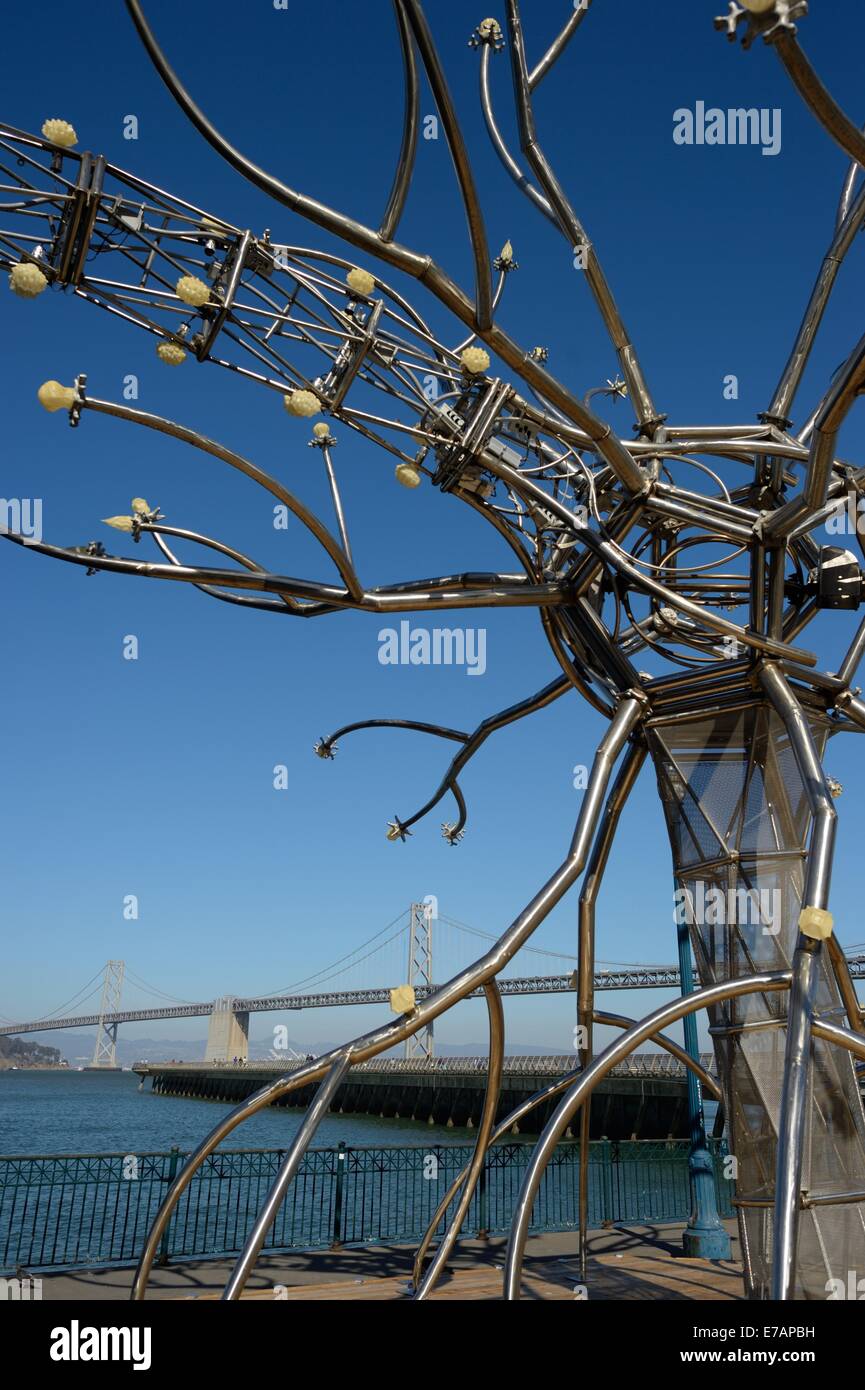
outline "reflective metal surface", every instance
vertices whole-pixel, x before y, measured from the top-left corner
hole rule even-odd
[[[7,178],[0,269],[57,291],[33,311],[62,314],[84,302],[106,312],[119,338],[133,328],[150,335],[163,360],[221,368],[259,389],[259,402],[319,421],[309,445],[320,451],[333,527],[259,466],[192,427],[89,395],[85,376],[42,401],[103,445],[111,420],[145,427],[227,464],[263,489],[319,545],[324,578],[279,574],[235,544],[155,512],[121,519],[120,530],[156,548],[156,560],[109,553],[101,540],[68,547],[4,532],[9,542],[80,569],[191,584],[209,598],[290,618],[510,608],[536,609],[553,668],[532,673],[527,696],[463,733],[448,708],[439,723],[393,718],[347,722],[315,747],[326,762],[349,732],[387,727],[460,745],[429,798],[389,824],[388,838],[402,843],[448,795],[457,809],[442,835],[456,847],[470,823],[460,775],[490,735],[575,693],[607,720],[568,853],[490,949],[446,984],[419,992],[413,1009],[263,1087],[211,1131],[171,1184],[142,1254],[133,1296],[143,1298],[152,1261],[179,1197],[202,1162],[238,1124],[295,1087],[321,1082],[311,1113],[254,1226],[225,1297],[238,1297],[295,1168],[344,1070],[386,1052],[480,989],[490,1005],[490,1072],[483,1121],[452,1226],[423,1275],[429,1232],[417,1257],[417,1297],[427,1298],[451,1250],[493,1129],[504,1044],[497,977],[589,865],[580,898],[578,1000],[583,1070],[543,1093],[567,1092],[541,1142],[516,1214],[507,1280],[516,1297],[528,1206],[556,1138],[616,1056],[706,1003],[732,1147],[744,1175],[738,1210],[749,1297],[815,1298],[839,1268],[865,1263],[865,1122],[852,1056],[861,1056],[862,1008],[827,912],[836,815],[823,761],[830,736],[865,730],[865,706],[852,682],[865,650],[864,621],[827,657],[820,614],[856,612],[865,598],[865,574],[848,543],[824,544],[826,520],[856,513],[865,491],[858,469],[838,453],[849,414],[865,383],[865,338],[798,421],[790,418],[843,262],[865,220],[865,190],[856,189],[865,136],[831,96],[798,44],[804,0],[776,0],[758,15],[732,3],[716,25],[732,39],[765,40],[830,138],[854,161],[842,188],[833,235],[768,410],[757,422],[676,423],[657,404],[594,245],[546,151],[533,96],[605,10],[580,3],[554,37],[535,38],[536,13],[507,0],[504,23],[485,19],[469,38],[478,56],[481,113],[494,150],[519,191],[562,235],[600,316],[621,376],[565,383],[546,370],[547,349],[518,343],[498,322],[519,266],[510,243],[493,255],[471,157],[435,38],[441,20],[415,0],[393,0],[403,93],[398,154],[378,231],[292,187],[245,157],[202,111],[163,52],[138,0],[125,0],[136,31],[167,92],[228,167],[273,200],[376,263],[376,274],[329,250],[277,244],[94,156],[0,124]],[[688,939],[703,990],[650,1016],[592,1061],[598,892],[626,796],[650,750],[672,845],[676,891],[692,907],[707,890],[735,898],[731,921],[688,920]],[[508,567],[375,584],[360,574],[339,476],[346,444],[359,435],[411,488],[436,488],[506,542]],[[462,288],[428,251],[395,240],[411,197],[423,70],[450,153],[467,225],[473,287]],[[520,151],[510,151],[493,100],[492,68],[506,50]],[[379,269],[423,286],[445,326],[437,329]],[[585,1265],[586,1168],[582,1165],[578,1220]],[[629,399],[637,437],[610,422]],[[190,276],[205,287],[195,305],[177,289]],[[778,893],[777,921],[762,910],[762,893]]]

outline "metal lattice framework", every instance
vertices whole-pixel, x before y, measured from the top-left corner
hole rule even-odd
[[[490,734],[575,691],[608,719],[568,853],[524,910],[479,959],[390,1022],[273,1081],[211,1132],[175,1178],[147,1241],[134,1289],[140,1299],[172,1210],[203,1161],[240,1121],[294,1087],[320,1081],[316,1097],[248,1237],[224,1295],[238,1298],[303,1155],[346,1070],[414,1037],[460,1000],[482,989],[491,1024],[487,1096],[472,1158],[439,1212],[459,1193],[446,1235],[425,1265],[438,1213],[418,1251],[415,1297],[428,1297],[456,1240],[489,1145],[514,1119],[494,1125],[505,1044],[498,974],[585,870],[580,905],[579,1020],[583,1031],[582,1066],[540,1093],[562,1096],[528,1167],[514,1216],[505,1277],[505,1296],[516,1299],[533,1200],[559,1138],[578,1111],[585,1152],[591,1089],[612,1068],[671,1023],[709,1009],[731,1145],[739,1162],[739,1218],[750,1296],[821,1297],[834,1274],[865,1267],[865,1124],[852,1058],[865,1056],[861,1009],[827,909],[836,811],[821,755],[828,735],[865,728],[865,707],[851,683],[865,647],[865,622],[833,675],[799,638],[821,610],[856,610],[863,594],[857,557],[814,537],[830,513],[865,493],[865,472],[838,457],[837,436],[865,381],[864,338],[797,429],[793,422],[797,391],[839,269],[865,219],[865,137],[838,107],[800,49],[795,23],[808,12],[804,0],[751,0],[715,22],[729,37],[764,38],[827,133],[851,158],[831,241],[778,387],[755,425],[674,424],[658,409],[589,235],[539,143],[533,99],[585,19],[591,3],[580,3],[537,63],[529,62],[518,0],[505,0],[506,23],[485,19],[470,38],[479,55],[481,106],[494,149],[521,191],[567,240],[607,330],[621,375],[580,395],[546,370],[544,349],[525,349],[500,328],[495,311],[516,264],[510,244],[492,258],[472,168],[439,55],[419,0],[393,0],[406,81],[403,137],[393,185],[377,230],[304,195],[249,161],[214,127],[171,68],[136,0],[125,1],[143,43],[166,86],[197,129],[236,172],[294,213],[424,287],[457,328],[436,334],[400,291],[350,259],[256,236],[88,154],[74,153],[71,128],[51,121],[40,138],[0,126],[5,219],[0,255],[16,292],[32,298],[47,288],[88,301],[155,336],[163,362],[210,361],[282,395],[291,416],[324,416],[313,429],[335,507],[332,526],[258,465],[187,426],[89,395],[83,373],[70,388],[46,382],[39,399],[75,424],[102,414],[182,440],[257,482],[314,535],[334,573],[328,581],[275,574],[227,542],[167,522],[140,497],[115,527],[158,548],[155,562],[110,555],[99,541],[74,549],[30,541],[29,548],[77,566],[191,584],[219,600],[307,619],[349,608],[377,614],[475,608],[535,607],[560,674],[536,693],[467,732],[409,720],[365,720],[322,738],[315,749],[326,760],[349,732],[384,724],[452,741],[459,748],[427,802],[390,823],[389,838],[401,840],[450,793],[457,810],[442,832],[455,846],[467,823],[459,775]],[[647,754],[652,754],[671,837],[685,939],[697,958],[702,987],[634,1022],[595,1013],[593,979],[596,898],[622,809]],[[493,525],[513,557],[511,571],[445,575],[368,588],[355,569],[333,455],[337,426],[360,433],[394,458],[401,483],[430,483]],[[472,290],[461,287],[425,253],[395,240],[410,187],[418,131],[420,66],[432,89],[468,222],[475,276]],[[506,144],[493,109],[492,66],[510,64],[522,163]],[[637,436],[628,442],[589,404],[598,392],[631,401]],[[591,1027],[602,1018],[623,1028],[622,1037],[594,1058]],[[664,662],[664,674],[649,677],[633,663],[647,649]],[[177,545],[209,548],[214,564],[195,563],[175,553]],[[584,1260],[588,1161],[581,1165],[580,1225]]]
[[[120,1006],[125,968],[125,963],[121,960],[108,960],[106,967],[97,1026],[96,1039],[91,1067],[115,1069],[117,1065],[117,1033],[118,1025],[117,1016]]]

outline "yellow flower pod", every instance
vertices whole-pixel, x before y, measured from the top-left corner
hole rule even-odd
[[[47,119],[42,126],[42,133],[45,138],[55,144],[63,147],[70,148],[76,144],[78,139],[75,129],[69,122],[61,119]]]
[[[204,281],[194,276],[182,276],[176,283],[176,293],[183,302],[193,307],[201,307],[207,303],[210,297],[210,288]]]
[[[374,276],[369,272],[359,267],[355,267],[348,272],[346,279],[349,288],[359,295],[367,297],[373,293],[376,284]]]
[[[421,475],[417,469],[412,465],[401,461],[395,468],[395,477],[397,481],[407,488],[416,488],[421,483]]]
[[[31,262],[20,262],[12,267],[10,274],[10,287],[15,294],[23,298],[34,298],[43,292],[48,284],[48,279],[38,267]]]
[[[470,374],[480,374],[486,371],[490,365],[490,356],[483,348],[471,346],[465,349],[461,354],[460,361],[465,371]]]
[[[319,399],[313,392],[300,389],[284,396],[284,405],[289,414],[298,417],[307,418],[320,413],[321,407]]]
[[[163,362],[169,365],[179,365],[185,360],[187,355],[185,349],[178,344],[173,342],[160,342],[157,346],[156,351],[158,358]]]

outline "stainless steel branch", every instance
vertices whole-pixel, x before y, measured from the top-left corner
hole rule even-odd
[[[419,121],[419,88],[417,68],[412,37],[401,0],[393,0],[404,70],[404,109],[402,141],[393,185],[379,232],[380,237],[386,242],[392,240],[400,221],[408,194],[416,155]]]
[[[283,1159],[277,1176],[268,1193],[227,1282],[222,1297],[224,1301],[235,1301],[240,1298],[266,1238],[282,1203],[321,1121],[325,1117],[350,1066],[350,1056],[347,1052],[335,1059],[327,1075],[319,1086],[306,1114]]]
[[[531,72],[528,79],[530,90],[534,90],[561,55],[582,23],[593,0],[572,0],[573,12],[561,31]]]
[[[548,199],[561,230],[571,246],[585,255],[585,274],[618,357],[636,412],[641,432],[651,438],[661,419],[653,402],[635,351],[590,240],[538,142],[535,123],[518,0],[507,0],[507,18],[511,47],[511,62],[521,147]]]
[[[746,994],[787,990],[790,984],[791,971],[759,974],[718,983],[662,1005],[608,1046],[577,1079],[563,1098],[544,1129],[525,1174],[511,1227],[505,1266],[504,1296],[507,1301],[519,1299],[523,1257],[531,1212],[542,1176],[560,1138],[581,1105],[585,1104],[599,1082],[642,1043],[667,1026],[688,1014]]]
[[[772,1296],[777,1301],[789,1300],[794,1292],[802,1176],[808,1112],[807,1104],[811,1057],[811,1031],[820,966],[821,942],[799,931],[793,962],[793,977],[786,1031],[785,1063],[779,1115],[773,1231]],[[761,682],[785,727],[813,818],[802,903],[803,907],[827,908],[837,816],[808,721],[785,679],[775,666],[765,665],[760,672]]]
[[[858,343],[827,393],[817,415],[811,440],[807,469],[801,494],[767,516],[761,526],[762,538],[771,543],[782,541],[808,524],[817,522],[821,508],[826,504],[831,480],[838,435],[848,414],[865,384],[865,335]]]
[[[492,323],[492,272],[483,213],[476,189],[468,153],[441,63],[420,0],[399,0],[403,5],[423,62],[442,122],[461,192],[467,218],[475,270],[475,326],[480,333],[487,331]]]
[[[484,985],[489,1021],[489,1058],[485,1096],[472,1158],[465,1173],[461,1195],[447,1231],[444,1235],[426,1272],[422,1275],[423,1261],[428,1245],[419,1248],[415,1262],[413,1280],[416,1287],[414,1301],[425,1301],[431,1294],[443,1271],[460,1232],[479,1178],[483,1169],[495,1121],[501,1089],[505,1036],[504,1017],[499,989],[493,980]],[[439,1222],[434,1222],[428,1234],[433,1234]]]
[[[774,40],[773,45],[794,84],[810,109],[827,132],[852,160],[865,168],[865,133],[849,119],[825,87],[801,48],[794,34],[783,30]]]

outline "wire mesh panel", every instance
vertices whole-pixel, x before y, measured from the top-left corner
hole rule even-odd
[[[658,728],[653,735],[653,753],[673,850],[678,921],[686,923],[702,981],[707,984],[767,971],[789,970],[798,935],[810,817],[808,800],[783,724],[770,707],[758,702],[749,707]],[[714,1008],[711,1020],[741,1196],[759,1204],[743,1212],[752,1296],[769,1297],[771,1268],[771,1219],[786,1040],[787,993],[751,994]],[[850,1053],[821,1041],[814,1041],[803,1185],[810,1197],[865,1191],[865,1117]],[[828,1281],[865,1265],[865,1204],[803,1210],[800,1218],[797,1297],[826,1298]],[[843,1022],[840,993],[824,952],[815,1006],[818,1015]],[[829,726],[825,720],[814,720],[814,739],[822,752]]]

